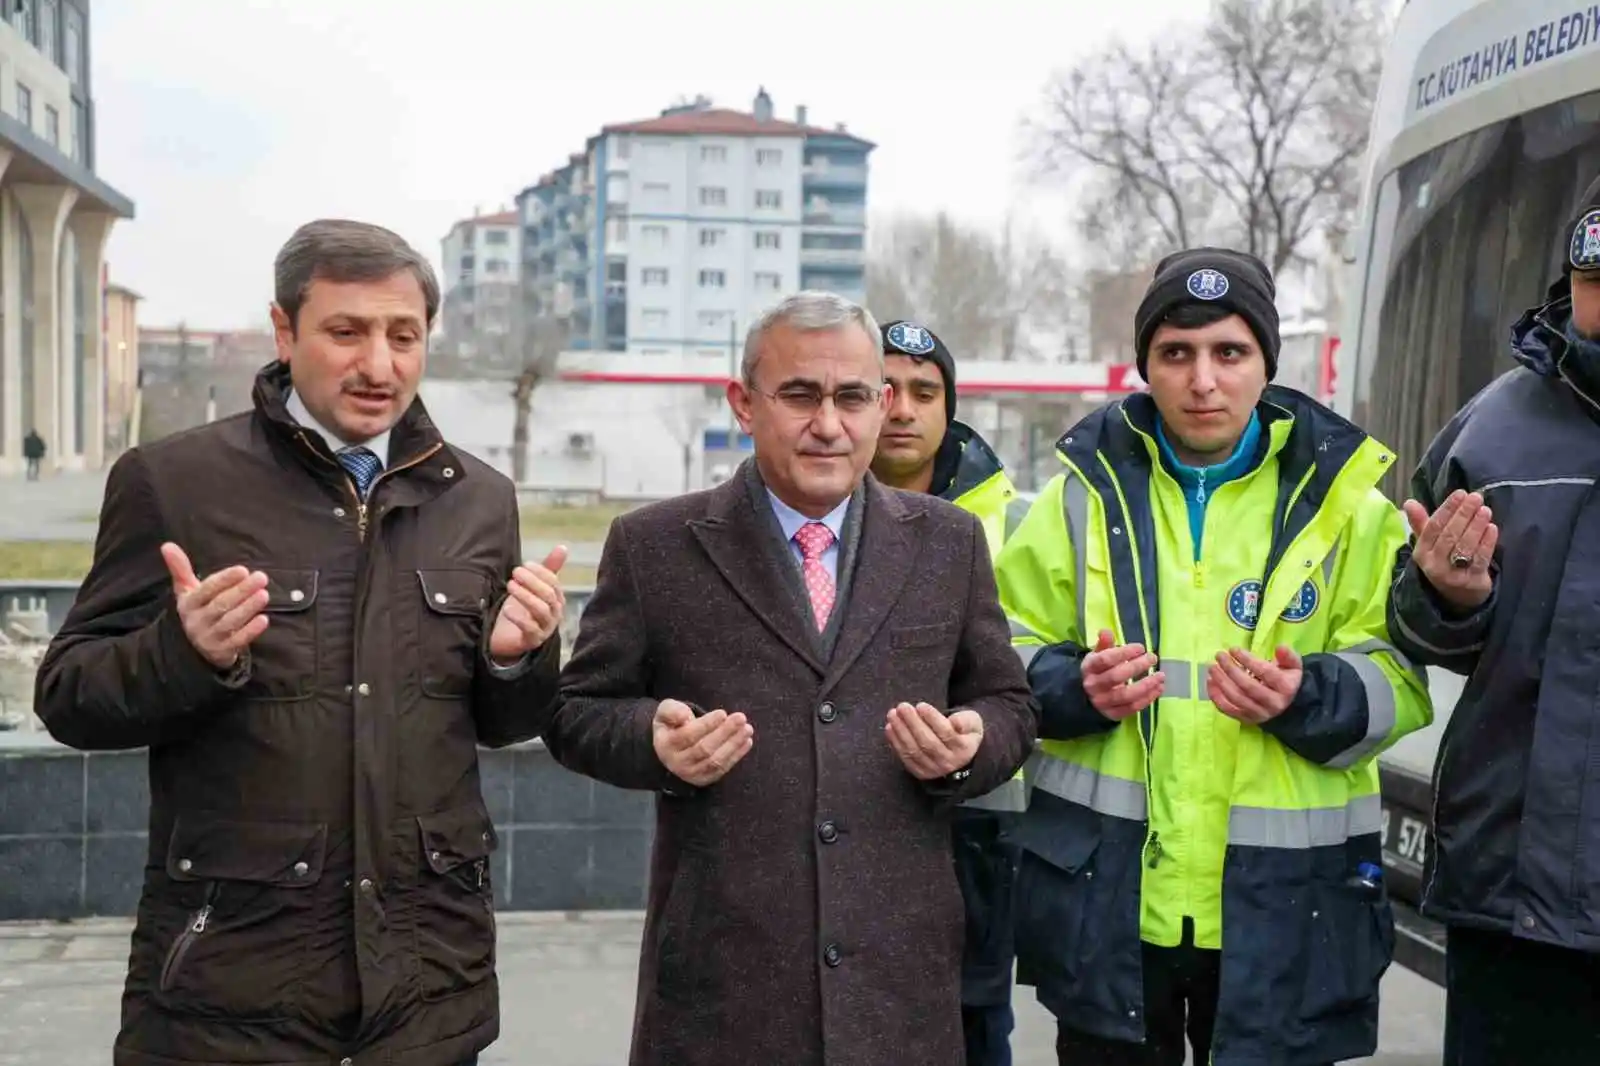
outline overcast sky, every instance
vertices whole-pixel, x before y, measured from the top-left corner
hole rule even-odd
[[[805,0],[780,6],[728,0],[96,0],[92,14],[100,176],[136,201],[137,218],[116,227],[109,250],[111,278],[142,293],[141,323],[225,329],[266,323],[272,255],[297,224],[319,216],[357,217],[389,225],[438,260],[440,241],[454,220],[503,205],[607,123],[653,116],[678,97],[704,93],[721,105],[745,109],[762,84],[784,118],[804,103],[814,124],[842,123],[879,145],[873,156],[868,211],[945,209],[974,221],[998,221],[1014,203],[1052,230],[1063,228],[1060,203],[1021,201],[1019,119],[1035,104],[1052,70],[1117,33],[1142,37],[1203,14],[1203,5],[1166,0],[1048,4],[1033,0],[967,0],[946,5],[893,0]]]

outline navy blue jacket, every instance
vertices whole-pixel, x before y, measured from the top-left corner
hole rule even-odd
[[[1600,368],[1579,360],[1564,334],[1572,310],[1565,278],[1551,289],[1546,305],[1528,312],[1512,329],[1513,355],[1519,364],[1476,395],[1433,440],[1413,479],[1412,495],[1432,511],[1456,488],[1483,493],[1500,530],[1491,600],[1466,618],[1448,612],[1411,560],[1399,571],[1388,616],[1393,641],[1411,659],[1452,670],[1469,678],[1444,733],[1435,769],[1434,847],[1427,857],[1423,910],[1437,920],[1590,951],[1600,951],[1600,493]]]

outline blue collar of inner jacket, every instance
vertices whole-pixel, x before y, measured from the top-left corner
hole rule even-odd
[[[1231,456],[1222,463],[1203,468],[1207,486],[1214,486],[1238,477],[1247,472],[1254,461],[1261,432],[1260,417],[1254,410]],[[1183,463],[1177,458],[1158,418],[1156,422],[1156,436],[1163,458],[1169,469],[1186,491],[1200,484],[1200,469]]]

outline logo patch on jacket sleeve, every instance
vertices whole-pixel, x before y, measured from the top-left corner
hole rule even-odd
[[[1262,582],[1255,579],[1247,579],[1237,583],[1230,589],[1226,603],[1226,610],[1231,621],[1243,629],[1253,630],[1258,624],[1263,587]],[[1320,602],[1320,591],[1312,580],[1307,580],[1300,588],[1295,597],[1280,615],[1282,620],[1292,623],[1304,622],[1316,612]]]
[[[1569,253],[1569,260],[1573,268],[1586,271],[1600,269],[1600,209],[1586,213],[1577,224],[1573,233]]]

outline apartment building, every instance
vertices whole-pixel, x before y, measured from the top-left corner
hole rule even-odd
[[[95,173],[94,113],[90,81],[90,6],[88,0],[4,0],[0,13],[0,473],[22,469],[21,440],[34,429],[46,440],[49,469],[99,467],[107,458],[105,250],[114,223],[133,216],[134,204]]]
[[[491,364],[512,357],[514,310],[519,294],[521,227],[519,213],[510,209],[491,214],[479,214],[456,223],[442,242],[440,337],[436,349],[469,364],[479,361]]]
[[[800,288],[818,288],[864,299],[866,204],[869,156],[874,145],[839,126],[829,130],[810,125],[803,105],[790,120],[776,117],[771,97],[762,89],[747,112],[716,108],[704,97],[668,108],[655,118],[609,125],[588,140],[587,147],[516,197],[522,228],[522,290],[526,321],[552,316],[566,323],[570,347],[663,355],[717,355],[733,359],[752,320],[779,298]]]

